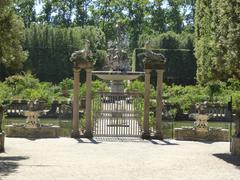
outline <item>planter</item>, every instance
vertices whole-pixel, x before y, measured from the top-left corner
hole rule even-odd
[[[231,149],[231,154],[234,155],[240,156],[240,137],[235,137],[237,136],[233,137],[232,136]]]
[[[4,150],[4,143],[5,133],[4,132],[0,132],[0,152],[3,152]]]
[[[28,128],[23,125],[7,125],[6,128],[6,136],[8,137],[12,137],[29,138],[58,138],[59,136],[60,127],[58,126],[49,126],[45,125],[40,127],[34,128]]]

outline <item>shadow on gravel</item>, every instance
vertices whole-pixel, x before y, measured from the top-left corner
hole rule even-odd
[[[151,139],[147,141],[151,142],[152,144],[159,145],[178,145],[180,144],[169,142],[171,141],[165,140],[157,140]]]
[[[19,165],[18,161],[29,159],[29,157],[23,156],[2,156],[4,157],[0,157],[0,177],[3,176],[7,176],[11,173],[17,172],[16,171]]]
[[[212,155],[220,159],[225,161],[226,162],[236,166],[240,171],[240,157],[231,155],[232,154],[224,153],[220,153],[218,154],[214,154]]]
[[[102,142],[99,142],[94,139],[80,138],[75,140],[79,141],[77,142],[79,143],[87,143],[98,144]]]
[[[75,139],[79,142],[77,143],[86,143],[99,144],[103,142],[125,142],[142,143],[149,143],[149,142],[155,145],[179,145],[179,144],[171,142],[172,141],[164,140],[158,140],[154,139],[146,140],[143,139],[138,137],[94,137],[93,139],[89,139],[83,138]]]
[[[98,142],[138,142],[136,143],[140,142],[144,142],[144,140],[138,137],[94,137],[94,141],[95,140]]]

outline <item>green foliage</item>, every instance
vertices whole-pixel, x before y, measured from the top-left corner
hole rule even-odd
[[[165,71],[164,76],[164,82],[170,83],[183,84],[192,84],[195,82],[196,66],[195,58],[192,51],[190,50],[176,49],[178,50],[172,49],[168,49],[170,50],[164,49],[153,49],[153,52],[160,53],[162,53],[167,59]],[[132,66],[133,70],[140,71],[144,71],[144,66],[142,57],[139,56],[140,53],[144,52],[144,49],[136,49],[133,53],[133,58],[132,62],[133,62]],[[151,79],[153,84],[156,85],[156,74],[153,74],[152,79]]]
[[[174,33],[176,32],[168,31],[170,32],[160,34],[154,33],[152,34],[144,33],[140,36],[139,41],[139,46],[142,47],[144,46],[145,42],[150,41],[151,48],[156,49],[188,49],[192,51],[193,51],[194,47],[194,39],[193,34],[185,31],[179,34]]]
[[[237,80],[233,78],[232,78],[228,79],[228,80],[227,84],[230,89],[235,90],[240,90],[240,80]]]
[[[206,88],[199,86],[185,86],[174,85],[170,86],[164,85],[163,95],[164,99],[168,102],[172,104],[176,104],[180,109],[182,112],[187,112],[192,104],[194,104],[198,102],[203,102],[208,100],[208,98]]]
[[[165,33],[161,34],[153,39],[152,42],[152,47],[156,49],[178,49],[180,43],[178,39],[178,35],[175,33],[170,31],[170,32]]]
[[[28,73],[21,75],[16,75],[8,77],[4,83],[9,89],[8,93],[12,95],[10,96],[8,100],[22,100],[20,99],[29,100],[34,100],[32,101],[38,100],[42,100],[50,103],[55,99],[57,99],[60,95],[60,88],[57,86],[55,86],[51,83],[47,82],[39,82],[39,80],[35,78],[32,74]]]
[[[21,99],[30,100],[37,101],[35,100],[45,101],[49,103],[49,104],[51,103],[58,98],[60,94],[59,94],[58,90],[55,86],[48,82],[41,82],[40,84],[39,82],[35,88],[28,88],[23,90],[20,95]]]
[[[209,81],[216,80],[227,81],[229,78],[240,79],[239,61],[240,53],[240,43],[239,45],[240,38],[239,34],[240,28],[240,23],[238,19],[240,15],[239,9],[240,3],[238,0],[230,0],[222,1],[214,0],[210,1],[202,0],[197,0],[196,3],[195,26],[195,39],[196,55],[198,67],[197,76],[199,83],[203,84]]]
[[[220,94],[222,91],[223,83],[219,81],[212,81],[214,82],[209,82],[207,85],[207,91],[210,98],[210,102],[211,100],[213,103],[214,99],[214,96]]]
[[[16,4],[14,8],[15,8],[16,14],[21,17],[22,17],[23,21],[24,21],[25,27],[29,27],[31,23],[32,22],[36,21],[36,12],[34,7],[35,5],[35,1],[37,0],[16,0]]]
[[[190,105],[201,102],[208,101],[217,102],[227,104],[230,100],[231,96],[233,100],[233,109],[236,110],[239,105],[240,99],[240,90],[233,90],[232,91],[231,86],[226,86],[226,84],[221,82],[212,82],[205,86],[198,85],[194,86],[185,86],[173,85],[169,86],[165,84],[164,83],[163,97],[168,103],[175,104],[181,109],[177,111],[188,112]]]
[[[4,83],[0,82],[0,106],[8,101],[9,101],[10,97],[11,99],[12,93],[11,88],[6,85],[6,83]]]
[[[67,78],[63,80],[59,83],[59,87],[61,90],[61,92],[64,97],[70,97],[72,95],[73,89],[73,80],[69,78]]]
[[[73,89],[73,80],[69,78],[65,78],[67,79],[63,79],[59,84],[60,88],[63,90],[68,90]]]
[[[28,73],[23,73],[22,75],[20,74],[7,77],[5,82],[12,90],[13,95],[16,96],[20,94],[23,91],[27,89],[34,89],[37,85],[39,82],[39,80],[35,78],[32,74]]]
[[[108,92],[109,90],[109,89],[106,83],[99,80],[94,80],[96,81],[92,81],[92,94],[93,96],[97,95],[97,92]],[[81,85],[80,90],[80,99],[83,98],[87,97],[86,96],[86,83],[85,83]]]
[[[23,50],[21,44],[24,39],[24,26],[22,20],[11,10],[12,2],[13,1],[8,2],[4,0],[5,1],[1,1],[0,6],[0,57],[0,66],[4,65],[5,67],[9,67],[13,69],[20,68],[27,57],[27,53]]]
[[[83,28],[79,27],[69,28],[65,28],[53,27],[49,25],[42,25],[32,24],[30,28],[26,30],[26,37],[25,48],[29,50],[29,57],[26,63],[25,68],[31,70],[42,81],[50,81],[56,83],[60,82],[63,79],[72,76],[72,63],[68,60],[73,52],[80,49],[83,49],[85,40],[86,39],[90,40],[91,47],[89,48],[94,52],[94,56],[97,62],[96,66],[102,66],[104,56],[104,52],[97,49],[104,49],[105,37],[102,31],[97,28],[91,26],[87,26]]]
[[[133,80],[135,81],[132,81],[127,85],[126,90],[128,92],[137,92],[142,94],[143,96],[144,94],[144,82],[137,80]],[[153,86],[151,84],[150,94],[150,98],[155,98],[156,96],[156,92]]]

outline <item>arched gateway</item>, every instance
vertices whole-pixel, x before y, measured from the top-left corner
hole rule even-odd
[[[84,137],[91,138],[94,136],[119,136],[123,137],[130,136],[140,136],[145,139],[150,138],[149,123],[149,110],[150,88],[150,77],[153,70],[157,71],[157,93],[156,100],[157,104],[156,111],[156,129],[155,138],[159,139],[163,138],[161,127],[162,115],[162,90],[164,66],[166,61],[164,56],[153,52],[147,48],[145,48],[145,52],[139,55],[144,56],[145,72],[134,72],[128,71],[129,69],[128,60],[125,51],[121,49],[121,46],[108,49],[108,65],[109,71],[93,71],[93,64],[92,53],[89,47],[89,41],[86,41],[85,49],[72,53],[71,60],[75,66],[73,67],[74,73],[74,87],[73,110],[72,132],[71,136],[74,138],[80,137],[79,128],[79,89],[80,81],[79,83],[80,70],[83,69],[86,71],[86,108],[85,112],[86,122],[86,129],[84,133]],[[143,75],[145,75],[144,100],[139,93],[130,93],[124,92],[123,84],[123,80],[132,80]],[[91,90],[92,78],[93,74],[104,80],[111,81],[111,92],[99,92],[97,97],[93,99]],[[144,103],[143,112],[142,114],[140,104],[141,99]],[[143,115],[143,124],[141,119]]]
[[[129,71],[130,67],[127,53],[124,50],[124,35],[121,30],[124,28],[118,23],[116,27],[117,29],[117,39],[116,43],[111,43],[107,52],[107,63],[105,67],[108,71],[93,71],[93,62],[92,53],[90,49],[90,43],[87,39],[84,49],[73,53],[70,59],[73,63],[74,79],[73,117],[72,126],[72,137],[76,138],[80,137],[79,128],[79,82],[80,70],[83,69],[86,71],[86,108],[85,112],[86,122],[86,129],[84,133],[84,137],[91,138],[94,136],[119,136],[123,137],[128,136],[140,136],[145,139],[150,138],[149,123],[149,110],[150,88],[150,76],[151,71],[156,70],[157,72],[157,95],[156,99],[157,103],[156,112],[156,129],[155,138],[162,139],[163,135],[161,130],[162,112],[162,87],[164,66],[166,61],[163,55],[152,52],[148,47],[149,43],[145,43],[145,51],[139,55],[144,57],[145,72],[135,72]],[[129,81],[137,78],[143,75],[145,76],[144,91],[144,108],[140,107],[142,98],[139,93],[130,93],[124,92],[123,80],[127,80]],[[99,92],[97,98],[93,98],[93,107],[92,104],[92,94],[91,90],[92,78],[92,74],[94,74],[100,78],[111,82],[111,92]],[[141,120],[143,116],[143,124]]]

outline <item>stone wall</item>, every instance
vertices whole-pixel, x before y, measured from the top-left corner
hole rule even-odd
[[[38,128],[28,128],[21,126],[19,126],[7,125],[6,132],[6,136],[9,137],[15,137],[32,138],[55,138],[59,137],[59,130],[60,130],[59,126],[40,127]]]
[[[178,140],[193,140],[191,141],[198,140],[216,141],[229,141],[229,131],[226,129],[220,129],[210,128],[208,131],[204,132],[198,132],[193,128],[176,128],[174,129],[175,135],[175,139]]]

